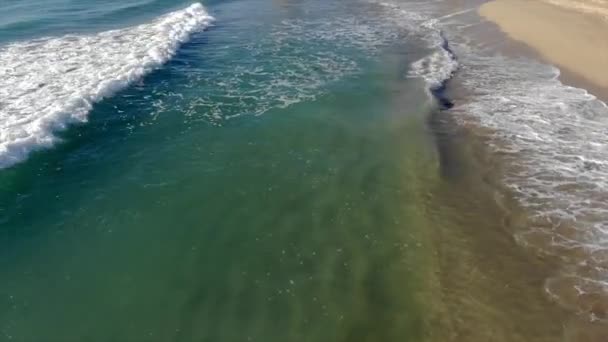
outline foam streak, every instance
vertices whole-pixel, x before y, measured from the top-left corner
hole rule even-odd
[[[70,123],[85,122],[93,104],[112,95],[170,60],[183,42],[187,41],[192,33],[202,30],[214,20],[200,3],[195,3],[188,8],[165,15],[151,22],[130,28],[108,31],[92,35],[69,35],[14,43],[0,49],[0,168],[6,168],[26,159],[30,152],[53,145],[57,139],[54,133],[66,128]]]

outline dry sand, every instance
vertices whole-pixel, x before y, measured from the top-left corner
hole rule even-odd
[[[600,0],[495,0],[481,6],[479,11],[482,16],[495,23],[512,38],[524,43],[537,51],[544,59],[566,71],[574,74],[572,78],[574,85],[579,86],[590,83],[587,88],[604,100],[608,100],[608,1]]]

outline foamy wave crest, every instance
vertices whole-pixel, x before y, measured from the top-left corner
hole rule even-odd
[[[0,49],[0,168],[5,168],[24,160],[31,151],[52,146],[57,139],[54,133],[75,122],[85,122],[93,104],[112,95],[171,59],[181,44],[189,39],[190,35],[207,27],[213,19],[201,4],[195,3],[188,8],[167,14],[151,22],[130,28],[108,31],[93,35],[70,35],[54,38],[46,38],[11,44]]]
[[[463,83],[473,94],[473,101],[461,105],[454,109],[456,116],[467,122],[472,116],[483,126],[493,129],[490,145],[508,162],[504,167],[506,182],[532,217],[525,227],[520,227],[515,237],[520,244],[545,254],[559,258],[563,267],[559,274],[547,280],[546,289],[550,296],[565,307],[589,316],[594,320],[608,321],[608,141],[608,106],[584,90],[564,85],[558,79],[559,69],[526,59],[511,59],[499,56],[469,55],[466,60],[472,66],[463,71]]]
[[[444,83],[451,78],[458,68],[458,63],[454,55],[447,46],[447,40],[444,45],[431,54],[411,64],[411,69],[408,75],[410,77],[419,77],[425,80],[428,86],[432,90],[437,90],[443,87]]]
[[[552,300],[590,320],[608,324],[608,138],[608,105],[585,90],[565,85],[559,79],[560,69],[526,58],[507,57],[496,52],[496,45],[471,38],[469,29],[478,25],[476,16],[472,21],[457,19],[462,15],[467,15],[471,10],[459,11],[428,20],[422,16],[432,17],[434,12],[443,14],[443,10],[434,10],[431,1],[385,4],[395,13],[402,13],[406,19],[418,24],[412,30],[427,30],[431,39],[436,31],[445,32],[451,44],[443,51],[437,48],[440,43],[430,40],[435,49],[431,54],[414,63],[409,76],[423,78],[431,88],[441,88],[458,67],[453,58],[456,54],[462,67],[458,69],[458,83],[463,86],[463,95],[449,113],[457,122],[483,136],[483,140],[501,161],[500,166],[505,182],[528,215],[512,226],[515,240],[522,246],[554,260],[559,267],[545,283],[544,289]],[[543,0],[554,4],[596,14],[600,1],[590,4],[580,1]],[[401,6],[406,6],[421,14],[403,11]]]
[[[455,55],[449,47],[449,42],[440,29],[440,18],[430,18],[421,13],[410,11],[403,9],[398,5],[384,2],[376,2],[381,6],[388,8],[396,16],[395,21],[399,25],[405,26],[411,32],[418,35],[421,39],[427,42],[432,50],[432,53],[418,60],[410,65],[410,70],[407,77],[414,78],[420,78],[424,80],[431,91],[435,91],[441,89],[444,85],[446,81],[450,79],[457,70],[459,65]]]

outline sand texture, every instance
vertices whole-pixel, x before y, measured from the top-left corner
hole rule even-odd
[[[575,1],[553,0],[542,1],[532,0],[497,0],[482,5],[479,11],[482,16],[489,20],[494,22],[513,39],[522,42],[536,50],[544,58],[551,63],[577,75],[592,83],[594,87],[601,89],[601,98],[608,98],[608,3],[600,0],[590,1]]]

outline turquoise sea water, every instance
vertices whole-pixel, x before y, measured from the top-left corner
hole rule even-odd
[[[30,148],[22,159],[0,171],[0,304],[0,334],[5,341],[282,341],[389,340],[423,336],[422,294],[425,272],[411,272],[415,264],[424,261],[425,234],[415,222],[423,220],[417,208],[424,178],[433,178],[436,161],[432,138],[423,127],[432,106],[422,80],[405,78],[409,63],[429,52],[422,42],[406,41],[406,29],[384,21],[382,9],[375,4],[332,1],[253,1],[206,2],[205,9],[216,21],[193,30],[167,63],[158,65],[142,79],[93,105],[81,121],[58,118],[70,124],[37,134],[54,137],[50,146]],[[179,13],[192,4],[169,1],[104,1],[84,3],[72,1],[2,3],[1,44],[21,44],[50,37],[61,41],[27,47],[44,73],[51,59],[60,65],[74,57],[64,49],[75,49],[92,68],[67,69],[36,83],[57,88],[35,99],[51,106],[63,83],[86,79],[90,74],[120,75],[109,69],[140,47],[133,41],[102,50],[112,42],[140,38],[130,33],[142,24],[141,35],[166,13]],[[67,34],[91,37],[116,29],[124,31],[88,42],[94,49],[84,51],[74,45],[83,43]]]
[[[158,0],[96,1],[54,0],[5,1],[0,3],[0,341],[527,341],[552,341],[572,333],[563,310],[540,291],[556,266],[519,247],[512,235],[525,214],[512,212],[507,197],[493,186],[502,178],[497,165],[470,129],[473,121],[509,132],[508,115],[493,116],[498,97],[517,98],[506,89],[522,75],[539,77],[545,90],[558,82],[548,73],[527,73],[527,61],[509,69],[494,69],[496,58],[472,54],[473,49],[439,23],[423,2],[352,0],[243,0],[202,2]],[[445,83],[458,69],[457,55],[463,67],[447,89]],[[476,94],[477,102],[459,93]]]

